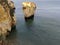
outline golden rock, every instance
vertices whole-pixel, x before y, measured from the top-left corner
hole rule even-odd
[[[36,4],[33,2],[22,2],[24,15],[25,17],[29,17],[33,15],[34,15],[35,10],[36,8]]]
[[[0,0],[0,35],[5,35],[6,36],[8,31],[11,31],[12,27],[16,25],[16,18],[14,14],[14,11],[12,7],[13,7],[15,6],[10,6],[8,2],[8,0]],[[13,5],[14,5],[14,4],[13,3]],[[12,13],[12,11],[13,11],[13,12]]]

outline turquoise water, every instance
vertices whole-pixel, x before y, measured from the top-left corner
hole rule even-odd
[[[13,0],[15,4],[16,9],[15,14],[17,19],[16,30],[12,31],[8,37],[7,41],[8,40],[9,40],[11,45],[60,45],[60,1],[44,1],[34,0],[36,1],[32,0],[28,0],[34,2],[35,2],[37,6],[37,8],[35,12],[34,19],[33,21],[31,20],[27,22],[25,22],[24,17],[24,16],[21,3],[26,0]]]

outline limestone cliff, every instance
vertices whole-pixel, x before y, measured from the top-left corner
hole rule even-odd
[[[8,31],[11,31],[13,25],[14,27],[16,24],[16,19],[14,13],[14,9],[12,7],[16,8],[14,6],[10,6],[15,4],[11,3],[13,4],[9,4],[12,2],[8,3],[10,2],[7,0],[0,0],[0,35],[6,36]]]

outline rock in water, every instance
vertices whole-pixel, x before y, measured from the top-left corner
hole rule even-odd
[[[36,8],[36,4],[33,2],[24,2],[22,3],[23,7],[23,10],[25,18],[30,18],[34,17],[34,12]]]
[[[0,35],[2,35],[6,36],[8,31],[11,31],[12,27],[16,25],[16,18],[15,17],[13,8],[12,7],[14,6],[10,6],[8,2],[8,0],[0,0]]]

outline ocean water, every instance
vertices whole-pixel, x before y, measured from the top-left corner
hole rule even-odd
[[[50,1],[46,0],[48,1],[42,0],[44,1],[36,0],[13,0],[14,3],[16,8],[15,12],[16,18],[17,19],[16,30],[15,30],[12,32],[10,34],[7,39],[9,42],[10,40],[10,44],[13,45],[60,45],[60,1]],[[25,22],[24,17],[24,16],[22,8],[22,4],[21,3],[25,1],[28,1],[35,2],[37,7],[37,8],[35,12],[34,18],[33,22],[32,20],[27,22]]]

